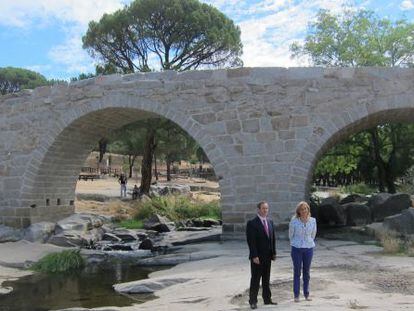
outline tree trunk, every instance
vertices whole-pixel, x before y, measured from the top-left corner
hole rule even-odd
[[[99,163],[101,163],[104,155],[106,152],[108,141],[106,138],[101,138],[103,139],[100,139],[98,143],[99,143]]]
[[[373,149],[372,150],[372,157],[375,164],[377,168],[378,177],[378,181],[379,191],[381,192],[385,192],[386,176],[386,171],[385,166],[380,154],[380,150],[379,139],[378,135],[377,128],[375,128],[368,130],[371,136],[371,141]]]
[[[154,150],[154,170],[155,178],[158,182],[158,177],[157,162],[156,153]]]
[[[171,159],[169,152],[166,157],[166,161],[167,173],[167,181],[171,181],[171,162],[170,157]]]
[[[137,156],[135,155],[128,155],[129,171],[129,178],[132,178],[132,172],[135,160]]]
[[[140,185],[142,193],[149,195],[152,177],[152,165],[153,155],[156,147],[155,143],[155,139],[156,129],[151,126],[147,128],[147,132],[144,145],[144,149],[142,162],[141,175],[142,175],[141,180],[141,185]]]

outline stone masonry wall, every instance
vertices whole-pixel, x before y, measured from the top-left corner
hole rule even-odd
[[[45,220],[57,220],[73,212],[76,180],[82,165],[97,140],[113,129],[134,121],[160,115],[173,121],[184,129],[202,146],[212,163],[219,180],[222,197],[223,229],[225,239],[243,234],[245,222],[256,213],[255,203],[264,199],[270,203],[271,215],[276,223],[289,220],[297,202],[307,197],[310,179],[317,159],[330,147],[357,131],[387,121],[414,121],[414,69],[360,68],[356,69],[310,68],[243,68],[227,70],[196,71],[181,73],[171,72],[107,76],[21,92],[0,97],[0,223],[17,227],[24,227],[34,222]]]

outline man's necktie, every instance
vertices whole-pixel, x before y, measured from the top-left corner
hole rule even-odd
[[[268,225],[266,220],[263,220],[263,223],[265,230],[266,235],[269,237],[269,232]]]

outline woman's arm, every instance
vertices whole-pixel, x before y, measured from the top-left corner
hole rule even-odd
[[[293,239],[294,233],[294,223],[293,225],[294,219],[292,219],[289,225],[289,240],[291,241]]]
[[[316,219],[314,219],[313,229],[312,230],[312,234],[311,232],[312,239],[315,239],[317,231],[317,226]]]

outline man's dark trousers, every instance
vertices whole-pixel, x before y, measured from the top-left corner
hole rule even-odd
[[[262,281],[262,295],[265,303],[271,303],[271,295],[269,283],[270,277],[271,261],[276,255],[274,227],[271,220],[267,220],[269,235],[267,235],[263,223],[257,215],[255,218],[247,222],[246,231],[246,236],[249,247],[249,258],[251,262],[251,276],[249,298],[249,304],[257,304],[257,297],[260,285],[260,278]],[[259,257],[260,264],[258,265],[254,263],[252,259],[256,257]]]
[[[260,285],[260,279],[262,279],[262,296],[265,303],[270,302],[271,300],[271,294],[269,282],[270,280],[271,257],[266,258],[268,259],[260,258],[260,264],[258,265],[251,260],[251,276],[249,298],[249,304],[257,304],[257,298]]]

